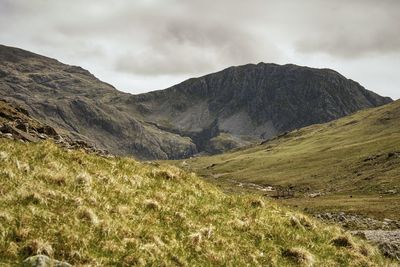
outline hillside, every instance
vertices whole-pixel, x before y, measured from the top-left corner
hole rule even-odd
[[[81,139],[93,144],[101,149],[105,149],[115,154],[128,155],[134,155],[138,158],[151,158],[168,159],[181,158],[193,154],[196,150],[190,139],[168,132],[164,132],[157,128],[136,119],[136,116],[122,112],[111,103],[116,96],[125,97],[129,95],[118,91],[110,85],[99,80],[86,70],[79,67],[66,65],[52,59],[19,49],[0,45],[0,97],[7,100],[16,102],[27,110],[34,117],[40,121],[55,128],[61,133],[67,134],[76,139]]]
[[[264,186],[283,187],[292,187],[299,193],[298,197],[288,201],[289,204],[309,209],[326,210],[332,208],[338,211],[348,210],[352,212],[370,213],[382,219],[386,216],[399,218],[397,210],[400,203],[400,100],[378,108],[365,110],[329,123],[312,126],[296,130],[258,145],[224,154],[211,157],[200,157],[185,161],[184,165],[219,183],[232,185],[231,181],[249,182]],[[305,196],[315,193],[322,196],[314,199]]]
[[[76,265],[105,266],[189,266],[222,265],[243,266],[248,265],[261,266],[312,266],[384,266],[388,264],[374,248],[335,227],[324,225],[299,213],[290,211],[266,200],[249,195],[229,196],[192,174],[171,166],[140,163],[128,158],[105,158],[75,150],[63,150],[51,142],[23,143],[0,138],[0,265],[5,266],[14,266],[29,256],[40,254]],[[38,258],[28,258],[32,262]]]
[[[357,83],[329,69],[315,69],[293,65],[261,64],[232,67],[203,77],[190,79],[168,89],[137,95],[132,95],[120,92],[110,85],[99,80],[88,71],[79,67],[62,64],[56,60],[15,48],[0,46],[0,97],[17,103],[29,111],[33,117],[73,137],[94,143],[97,147],[119,155],[133,155],[139,159],[176,159],[187,158],[199,153],[220,153],[233,148],[246,145],[275,136],[280,133],[312,124],[326,122],[352,113],[361,109],[378,106],[390,102],[391,98],[385,98],[367,90]]]

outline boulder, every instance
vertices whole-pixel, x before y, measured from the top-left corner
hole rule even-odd
[[[29,257],[22,262],[21,267],[72,267],[72,265],[68,263],[52,259],[47,256],[43,255],[35,255],[37,256],[33,256]]]
[[[20,122],[16,124],[15,127],[16,128],[26,133],[30,132],[29,131],[29,123]]]
[[[58,134],[56,130],[53,127],[46,125],[42,127],[37,129],[38,132],[42,134],[44,134],[50,136],[57,136]]]
[[[1,128],[0,127],[0,131],[4,132],[2,133],[12,134],[15,140],[16,139],[22,140],[30,142],[37,142],[38,140],[37,138],[33,136],[28,133],[22,131],[10,125],[6,124]]]

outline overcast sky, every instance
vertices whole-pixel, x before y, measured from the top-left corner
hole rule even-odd
[[[0,0],[0,43],[25,49],[55,58],[65,63],[83,66],[101,79],[112,84],[121,90],[133,93],[139,93],[169,87],[188,78],[217,71],[232,65],[263,62],[287,63],[335,69],[347,77],[359,82],[368,89],[396,99],[400,98],[400,0],[233,0],[52,0]]]

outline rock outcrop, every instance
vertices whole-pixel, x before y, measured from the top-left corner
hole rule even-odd
[[[67,135],[61,135],[52,127],[44,124],[32,118],[26,110],[16,105],[0,99],[0,138],[4,138],[26,142],[38,142],[41,140],[50,140],[62,147],[66,149],[81,149],[89,153],[94,153],[103,156],[111,156],[107,151],[95,148],[95,145],[79,139],[75,139]]]
[[[72,267],[72,265],[68,264],[68,263],[52,259],[44,255],[35,255],[37,256],[32,256],[24,260],[22,264],[21,263],[21,267]]]

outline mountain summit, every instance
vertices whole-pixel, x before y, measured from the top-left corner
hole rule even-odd
[[[333,70],[325,69],[316,69],[292,65],[282,65],[260,63],[229,68],[203,77],[191,79],[168,89],[130,97],[124,101],[123,105],[132,108],[146,120],[156,122],[160,128],[191,137],[199,150],[218,149],[211,147],[215,138],[240,143],[250,139],[267,139],[287,131],[313,124],[327,122],[350,114],[361,109],[378,106],[391,102],[391,98],[385,98],[367,90],[357,83],[346,78]]]
[[[367,90],[356,82],[348,79],[333,70],[308,68],[294,65],[282,65],[260,63],[228,68],[222,71],[197,78],[190,79],[168,89],[135,95],[120,92],[110,85],[99,80],[86,70],[79,67],[66,65],[55,60],[16,48],[0,46],[0,97],[16,102],[24,107],[35,117],[71,135],[93,142],[99,147],[116,154],[133,155],[141,159],[175,159],[189,157],[198,153],[217,153],[257,141],[267,139],[290,130],[317,123],[322,123],[345,116],[361,109],[379,106],[393,101]]]

